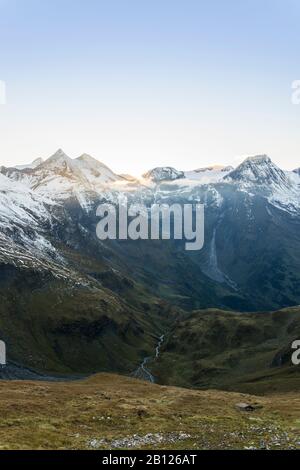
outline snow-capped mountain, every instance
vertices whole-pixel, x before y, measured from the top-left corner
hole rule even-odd
[[[300,172],[283,172],[266,156],[250,157],[235,169],[228,167],[207,167],[188,172],[167,168],[154,169],[139,180],[126,176],[117,175],[105,165],[85,154],[72,160],[60,149],[51,157],[37,165],[20,168],[0,168],[0,264],[1,332],[6,334],[9,346],[17,345],[16,361],[31,356],[33,344],[37,343],[37,353],[32,366],[44,369],[44,357],[50,358],[51,371],[62,361],[72,371],[76,370],[72,361],[75,352],[80,348],[80,357],[96,358],[91,370],[98,370],[100,358],[106,357],[104,365],[116,362],[114,344],[122,344],[132,354],[132,344],[144,351],[145,328],[155,337],[158,322],[167,310],[180,308],[180,312],[210,308],[244,311],[266,311],[300,304]],[[113,240],[99,241],[96,235],[96,210],[100,202],[118,203],[119,196],[128,196],[129,202],[181,204],[200,202],[205,204],[205,242],[202,251],[185,252],[183,240]],[[23,329],[28,339],[22,343]]]
[[[271,189],[289,190],[291,186],[291,182],[287,174],[272,162],[272,161],[267,155],[258,155],[260,156],[249,157],[238,166],[237,168],[230,172],[225,176],[225,180],[240,183],[249,186],[260,186]]]
[[[23,169],[17,168],[9,168],[1,167],[0,172],[15,181],[21,182],[29,188],[38,193],[49,197],[55,200],[63,200],[75,197],[86,207],[90,206],[91,199],[94,193],[103,192],[107,186],[117,182],[127,182],[123,178],[117,175],[106,166],[90,156],[85,154],[76,159],[72,159],[60,149],[49,158],[33,168],[27,165]]]
[[[85,192],[92,189],[88,181],[82,173],[76,162],[67,156],[62,150],[58,150],[54,155],[49,158],[36,168],[31,170],[24,170],[18,173],[17,177],[20,180],[34,191],[42,195],[46,195],[55,200],[63,200],[72,198],[79,194],[80,198]]]
[[[56,248],[55,243],[61,243],[60,239],[53,235],[62,225],[68,231],[73,222],[65,211],[65,203],[70,202],[78,211],[82,210],[87,214],[96,200],[103,196],[114,183],[124,183],[125,188],[128,181],[112,172],[109,168],[90,156],[85,154],[73,160],[60,149],[53,155],[45,161],[38,161],[20,168],[0,167],[0,262],[9,262],[16,266],[25,268],[44,269],[51,271],[55,276],[80,279],[80,275],[74,275],[74,271],[65,260],[60,250]]]
[[[265,190],[268,194],[278,192],[292,193],[298,185],[297,177],[300,173],[299,168],[292,172],[285,172],[275,165],[268,156],[262,155],[246,158],[235,170],[230,166],[222,166],[218,165],[200,168],[192,171],[183,171],[170,167],[157,167],[144,174],[141,180],[124,175],[116,175],[111,169],[88,154],[84,154],[73,160],[60,149],[56,153],[46,160],[38,159],[30,164],[13,168],[0,167],[0,172],[14,181],[19,181],[34,191],[51,197],[55,199],[65,199],[75,194],[82,193],[90,193],[103,194],[106,190],[121,191],[132,190],[133,186],[142,187],[148,181],[158,184],[166,182],[175,182],[186,187],[190,185],[192,189],[197,185],[214,185],[219,183],[237,185],[244,189],[253,190],[253,187],[261,191]]]
[[[237,190],[245,191],[252,195],[259,194],[267,197],[269,202],[293,212],[299,208],[300,177],[299,172],[285,172],[275,165],[267,155],[261,155],[247,158],[236,168],[217,165],[184,172],[171,167],[157,167],[145,173],[140,180],[131,177],[117,175],[111,169],[88,154],[84,154],[73,160],[60,149],[53,155],[44,161],[36,161],[29,165],[25,165],[23,169],[1,167],[0,172],[12,180],[22,183],[33,191],[56,201],[76,199],[83,208],[88,211],[93,207],[93,202],[101,196],[112,201],[116,200],[118,194],[123,192],[141,197],[147,191],[155,190],[158,198],[160,193],[165,199],[169,197],[164,187],[164,183],[170,183],[169,188],[173,197],[187,198],[191,200],[197,198],[198,189],[203,186],[207,187],[207,194],[214,195],[215,204],[219,205],[222,198],[219,191],[219,184],[231,186]]]
[[[164,181],[173,181],[179,179],[185,178],[184,172],[183,171],[179,171],[172,167],[156,167],[143,175],[143,178],[148,179],[156,183]]]
[[[290,172],[286,172],[282,170],[276,165],[272,161],[267,155],[260,155],[259,156],[249,157],[244,161],[235,169],[227,174],[223,179],[228,183],[237,186],[240,190],[245,191],[252,196],[259,195],[266,197],[269,203],[283,210],[287,210],[291,213],[296,214],[300,211],[300,187],[296,177]]]
[[[131,201],[139,203],[182,203],[201,202],[205,203],[207,232],[205,249],[198,255],[201,260],[195,274],[197,280],[204,276],[231,292],[240,289],[247,290],[249,260],[239,268],[246,273],[244,281],[239,277],[234,268],[237,244],[245,250],[253,250],[239,234],[239,230],[249,233],[249,243],[273,224],[282,238],[286,237],[288,250],[291,245],[298,246],[296,227],[300,226],[300,177],[297,172],[285,172],[279,168],[265,155],[248,158],[236,168],[215,166],[185,172],[169,167],[157,167],[145,174],[140,180],[116,174],[105,165],[87,154],[71,159],[61,150],[35,167],[22,169],[0,167],[0,202],[1,260],[22,260],[25,266],[39,263],[52,272],[71,269],[64,255],[71,250],[87,250],[92,252],[105,249],[105,245],[100,245],[95,236],[96,208],[101,201],[117,202],[119,197],[127,195]],[[129,246],[124,252],[116,250],[116,246],[112,248],[115,260],[123,256],[122,265],[131,264],[137,255]],[[185,297],[189,293],[181,287],[176,268],[172,282]],[[160,260],[166,255],[162,253],[148,272],[161,271]],[[142,253],[135,268],[141,272],[146,264]],[[263,238],[261,256],[268,247],[268,241]],[[141,283],[149,276],[145,271]],[[295,272],[299,269],[296,255]],[[198,263],[196,253],[192,261]],[[246,259],[244,250],[240,259]],[[164,274],[166,278],[171,275],[169,271]],[[223,307],[230,305],[224,301]],[[279,300],[275,306],[282,305]],[[262,297],[260,305],[264,306]],[[294,290],[290,298],[295,295]]]

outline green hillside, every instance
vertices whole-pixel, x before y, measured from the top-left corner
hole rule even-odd
[[[252,393],[267,393],[278,391],[300,390],[300,367],[291,365],[291,358],[292,352],[291,345],[294,340],[300,338],[300,307],[295,307],[281,310],[276,312],[247,313],[228,312],[212,309],[201,311],[196,311],[176,322],[167,336],[161,351],[161,356],[153,365],[153,372],[161,383],[198,388],[213,388],[242,391]]]

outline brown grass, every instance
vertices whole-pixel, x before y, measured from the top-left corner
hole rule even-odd
[[[0,449],[91,449],[91,441],[96,440],[98,448],[111,448],[114,440],[135,435],[144,436],[149,433],[159,433],[166,438],[163,443],[157,444],[155,448],[183,449],[238,448],[252,447],[285,448],[296,448],[300,440],[300,397],[296,394],[288,394],[265,397],[257,397],[236,393],[216,391],[197,391],[156,385],[121,376],[105,374],[98,374],[84,381],[72,382],[36,382],[6,381],[0,382]],[[242,412],[237,410],[235,405],[240,402],[247,402],[261,406],[253,412]],[[187,433],[190,437],[181,441],[167,440],[170,433]],[[139,448],[147,448],[146,444]]]

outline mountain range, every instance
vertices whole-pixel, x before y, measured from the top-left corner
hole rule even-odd
[[[86,154],[72,160],[61,149],[47,160],[37,159],[30,164],[11,168],[0,166],[0,335],[6,341],[12,360],[41,371],[65,374],[95,372],[101,370],[131,373],[143,358],[151,354],[160,336],[180,321],[200,310],[212,308],[240,312],[262,312],[288,308],[300,305],[300,171],[283,171],[266,155],[249,157],[236,168],[215,166],[188,171],[167,167],[153,168],[139,178],[117,174],[102,163]],[[205,245],[200,252],[185,252],[183,241],[175,240],[119,240],[99,241],[96,236],[96,209],[101,202],[115,203],[125,195],[129,201],[150,205],[154,203],[181,203],[202,202],[205,207]]]

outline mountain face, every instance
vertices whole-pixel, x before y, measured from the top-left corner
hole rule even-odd
[[[112,172],[110,169],[95,159],[85,154],[74,160],[70,158],[60,149],[49,158],[33,168],[26,166],[24,169],[0,167],[0,172],[12,180],[20,182],[25,185],[37,194],[48,197],[56,201],[68,201],[77,200],[84,209],[88,210],[92,207],[93,201],[99,194],[103,192],[114,183],[119,183],[121,187],[123,182],[126,187],[128,181]]]
[[[51,157],[33,168],[0,168],[0,331],[9,346],[14,358],[36,368],[65,372],[89,372],[99,370],[130,372],[155,346],[158,337],[182,310],[217,308],[245,311],[273,310],[300,304],[300,178],[280,169],[266,156],[248,158],[234,170],[229,167],[215,167],[186,172],[180,172],[171,168],[156,168],[139,180],[117,175],[107,167],[87,154],[73,160],[60,150]],[[205,206],[205,243],[202,251],[186,252],[182,241],[141,240],[99,241],[96,236],[96,209],[101,202],[117,203],[120,195],[135,203],[180,203],[202,202]],[[26,332],[23,340],[19,332]],[[82,359],[81,350],[87,359]]]
[[[41,197],[21,183],[13,181],[3,175],[0,174],[0,261],[17,266],[32,266],[38,269],[42,259],[49,269],[51,264],[55,265],[56,252],[49,239],[47,232],[50,228],[55,215],[55,204],[52,200],[45,197]]]

